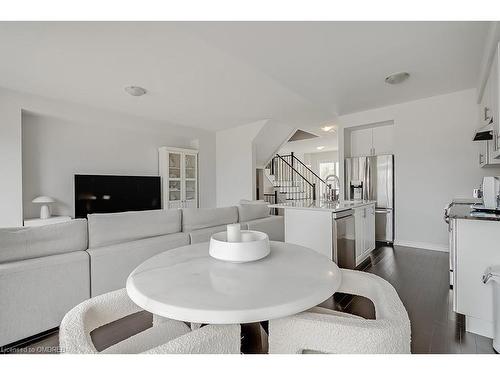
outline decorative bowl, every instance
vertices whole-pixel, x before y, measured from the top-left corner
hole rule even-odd
[[[266,257],[270,252],[269,238],[267,234],[259,231],[243,230],[241,232],[241,242],[227,242],[227,232],[218,232],[211,236],[209,247],[209,254],[214,258],[225,261],[236,263],[241,263],[255,261]]]

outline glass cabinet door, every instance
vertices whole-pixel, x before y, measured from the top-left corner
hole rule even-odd
[[[188,180],[190,181],[186,181],[186,188],[185,192],[186,196],[186,200],[195,200],[196,198],[196,181],[194,181]]]
[[[196,179],[196,156],[187,154],[186,156],[185,154],[185,178],[188,179]]]
[[[181,200],[181,181],[179,180],[171,180],[170,179],[168,188],[169,190],[169,201],[174,201]]]
[[[168,194],[169,208],[173,208],[180,205],[182,198],[182,192],[181,165],[182,155],[181,153],[169,152],[168,155],[168,186],[167,184]]]
[[[197,194],[197,156],[190,154],[185,154],[184,167],[185,189],[185,194],[184,199],[186,202],[188,207],[191,207],[193,202],[196,202]]]
[[[181,177],[181,154],[179,153],[169,153],[169,179],[176,179],[176,178],[180,179]]]

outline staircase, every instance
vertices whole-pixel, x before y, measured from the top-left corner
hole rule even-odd
[[[293,201],[300,201],[320,199],[326,190],[327,186],[324,180],[320,177],[295,156],[293,152],[289,155],[276,155],[269,163],[265,169],[264,174],[273,186],[274,190],[274,194],[264,194],[265,199],[270,203],[281,203]]]

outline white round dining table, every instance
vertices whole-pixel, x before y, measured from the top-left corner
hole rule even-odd
[[[311,249],[288,243],[270,241],[271,252],[268,256],[257,261],[245,263],[231,263],[212,258],[209,254],[209,243],[199,243],[166,251],[150,258],[137,267],[128,277],[126,286],[129,297],[140,307],[154,314],[176,320],[198,323],[215,324],[253,323],[292,315],[306,310],[319,304],[329,298],[338,290],[341,280],[341,273],[336,264],[326,257]]]

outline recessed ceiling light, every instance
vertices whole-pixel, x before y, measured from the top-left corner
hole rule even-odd
[[[325,146],[320,146],[316,147],[317,150],[321,150],[325,148]]]
[[[394,73],[390,75],[385,78],[385,82],[389,84],[397,84],[401,83],[409,78],[410,74],[407,72],[397,72],[399,73]]]
[[[126,88],[125,86],[125,91],[129,94],[133,96],[141,96],[147,93],[146,89],[143,88],[138,86],[127,86]]]
[[[333,128],[334,130],[334,126],[324,126],[320,128],[322,129],[322,130],[326,132],[328,132],[332,130]]]

